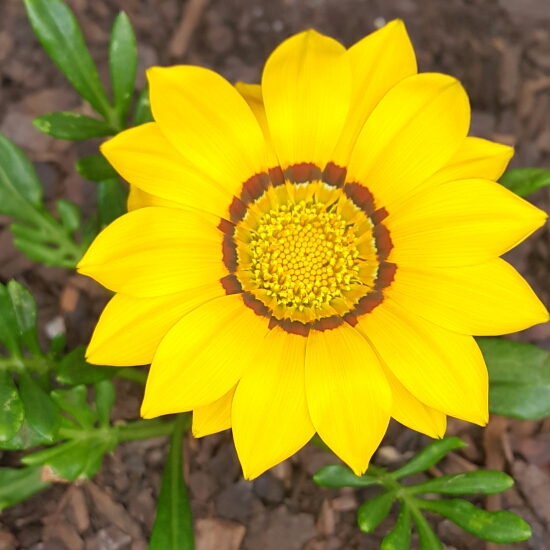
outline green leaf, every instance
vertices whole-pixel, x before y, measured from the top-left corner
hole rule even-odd
[[[490,470],[480,470],[453,475],[445,475],[411,487],[415,494],[420,493],[431,493],[452,495],[481,494],[490,495],[500,493],[512,487],[514,482],[511,477],[502,472]]]
[[[412,512],[413,518],[418,532],[421,550],[443,550],[443,545],[434,532],[426,519],[419,510],[413,508]]]
[[[7,508],[25,500],[34,494],[48,487],[50,484],[41,480],[41,472],[42,468],[39,465],[34,467],[27,467],[18,469],[8,468],[0,468],[0,512]]]
[[[60,199],[56,205],[57,210],[61,219],[62,224],[68,235],[70,235],[77,231],[80,226],[81,218],[81,212],[79,207],[75,204],[65,199]]]
[[[42,355],[38,340],[37,329],[37,308],[35,300],[27,289],[21,284],[12,279],[7,285],[7,290],[9,294],[19,329],[19,334],[20,338],[30,353],[34,355]]]
[[[60,332],[51,340],[50,347],[50,353],[56,355],[62,352],[65,347],[66,343],[66,338],[64,334]]]
[[[0,132],[0,211],[8,215],[17,215],[17,205],[11,205],[14,210],[10,211],[10,204],[5,204],[5,199],[13,197],[14,191],[6,188],[11,187],[16,190],[16,194],[21,196],[27,201],[35,206],[41,206],[43,198],[43,188],[34,167],[23,151]]]
[[[107,123],[91,117],[77,113],[65,111],[59,111],[45,114],[34,119],[33,123],[36,128],[42,132],[51,136],[59,139],[75,141],[84,140],[96,137],[101,137],[114,135],[117,132]]]
[[[31,448],[48,442],[31,427],[27,419],[24,420],[19,430],[15,436],[9,440],[0,443],[0,449],[11,450],[22,450]]]
[[[123,124],[129,111],[132,99],[137,67],[137,49],[135,36],[130,21],[125,13],[121,12],[116,19],[112,29],[109,53],[109,64],[115,107]]]
[[[105,454],[115,446],[110,440],[97,440],[91,442],[88,451],[88,456],[83,468],[79,475],[79,479],[91,479],[100,470]]]
[[[15,436],[19,430],[24,420],[24,408],[12,377],[12,373],[6,369],[0,369],[0,441],[3,442],[9,440]]]
[[[410,511],[406,503],[402,501],[398,519],[392,531],[385,536],[380,546],[380,550],[409,550],[411,539],[411,526]]]
[[[53,443],[61,425],[61,415],[58,407],[52,399],[29,373],[22,371],[19,375],[19,384],[20,396],[24,406],[25,413],[25,417],[31,428],[47,443]]]
[[[94,63],[85,44],[83,36],[77,21],[72,12],[62,0],[24,0],[30,22],[38,38],[50,56],[82,97],[86,99],[96,111],[108,119],[112,109]]]
[[[108,427],[110,424],[110,414],[116,398],[116,393],[114,385],[110,380],[103,380],[95,384],[95,395],[96,409],[100,427]]]
[[[355,475],[348,467],[341,465],[329,465],[320,469],[313,477],[314,482],[318,485],[324,487],[336,488],[349,487],[364,487],[372,485],[381,484],[379,479],[366,474],[360,477]]]
[[[76,421],[84,428],[92,428],[96,420],[96,414],[87,403],[87,388],[83,385],[79,385],[67,390],[54,390],[51,395],[59,407],[73,416]]]
[[[422,472],[426,470],[438,462],[449,452],[456,449],[463,448],[467,445],[457,437],[450,437],[435,441],[426,447],[421,451],[406,464],[390,474],[394,479],[398,479],[402,477],[413,475]]]
[[[421,507],[436,513],[450,520],[465,530],[487,541],[498,543],[511,543],[526,540],[531,537],[531,530],[529,526],[524,520],[512,513],[507,511],[488,512],[478,508],[463,499],[453,499],[451,500],[427,500],[417,501]]]
[[[396,497],[394,492],[385,492],[372,499],[367,501],[361,505],[358,511],[357,517],[359,528],[364,532],[369,533],[373,531],[388,514]]]
[[[543,187],[550,186],[550,170],[534,168],[523,168],[506,171],[498,182],[521,197],[525,197],[533,193]]]
[[[478,338],[477,342],[480,347],[485,359],[489,373],[489,408],[491,413],[526,420],[538,420],[550,415],[550,353],[533,345],[496,338]]]
[[[0,341],[7,349],[12,356],[20,358],[21,356],[21,352],[19,342],[19,333],[16,315],[10,295],[7,289],[4,285],[0,284]]]
[[[118,178],[105,180],[98,183],[98,199],[99,219],[102,227],[105,227],[119,217],[127,212],[127,192]]]
[[[117,373],[118,367],[108,367],[93,365],[86,362],[85,357],[85,347],[78,347],[61,359],[56,373],[58,381],[68,385],[93,384],[111,378]]]
[[[138,126],[146,123],[154,121],[154,119],[151,110],[149,95],[149,90],[148,86],[145,86],[140,93],[137,102],[133,122],[134,126]]]
[[[188,421],[186,415],[178,415],[176,425],[171,440],[171,445],[166,464],[159,497],[155,522],[151,535],[149,550],[193,550],[194,546],[192,518],[188,494],[183,477],[182,441],[185,427]]]
[[[88,180],[96,182],[117,177],[117,172],[103,155],[94,155],[81,158],[77,161],[75,166],[78,173]]]
[[[93,214],[86,222],[82,230],[82,246],[85,251],[91,244],[101,229],[99,223],[99,218],[97,214]]]

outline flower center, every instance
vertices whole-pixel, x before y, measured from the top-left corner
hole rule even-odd
[[[247,214],[237,226],[235,240],[237,248],[238,268],[236,274],[243,287],[268,307],[276,318],[296,320],[306,323],[335,315],[343,315],[352,310],[355,304],[373,288],[379,265],[377,258],[371,219],[338,189],[332,189],[320,182],[303,184],[290,184],[266,191],[263,196],[248,206]]]

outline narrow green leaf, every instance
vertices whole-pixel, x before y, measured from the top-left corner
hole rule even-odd
[[[410,511],[406,503],[402,500],[401,507],[397,522],[391,532],[386,535],[381,543],[380,550],[409,550],[411,539],[411,526]]]
[[[151,110],[149,95],[149,89],[147,84],[142,90],[139,95],[136,106],[134,116],[133,122],[134,126],[138,126],[146,123],[154,121],[154,119]]]
[[[99,182],[107,179],[116,178],[118,174],[105,157],[101,155],[94,155],[81,158],[76,163],[75,167],[79,174],[90,181]]]
[[[12,377],[12,373],[6,369],[0,369],[0,441],[5,441],[9,440],[15,436],[19,430],[24,420],[24,408]]]
[[[56,208],[60,217],[62,224],[68,235],[70,235],[77,231],[80,226],[81,218],[81,212],[79,207],[75,204],[65,199],[60,199],[56,204]]]
[[[28,158],[19,147],[18,147],[0,132],[0,210],[7,215],[15,215],[5,210],[10,206],[3,203],[7,192],[4,187],[8,185],[12,186],[22,197],[35,206],[41,206],[43,199],[43,188],[34,167]]]
[[[34,355],[42,355],[38,340],[37,329],[37,308],[35,300],[27,289],[21,284],[14,280],[7,283],[7,288],[13,307],[19,330],[20,337],[27,349]]]
[[[29,373],[22,371],[19,375],[19,384],[20,396],[24,406],[26,419],[32,429],[48,443],[53,443],[59,430],[61,423],[61,416],[59,408],[52,399]]]
[[[166,464],[159,497],[155,522],[151,535],[149,550],[193,550],[194,546],[193,529],[190,504],[186,486],[183,477],[182,445],[184,429],[188,421],[186,415],[179,415],[176,421],[177,423],[171,438],[171,445]]]
[[[477,342],[484,356],[489,373],[489,408],[491,413],[526,420],[535,420],[544,418],[550,414],[550,353],[533,345],[497,338],[478,338]]]
[[[15,469],[11,468],[0,468],[0,512],[7,508],[25,500],[34,494],[48,487],[50,484],[41,480],[41,472],[42,468],[39,466]]]
[[[101,467],[105,454],[110,450],[111,444],[110,440],[98,440],[91,442],[88,451],[88,457],[84,466],[79,476],[80,479],[91,479],[94,475],[98,473]]]
[[[106,367],[94,365],[87,363],[85,359],[85,347],[78,347],[62,358],[58,366],[56,374],[59,382],[69,385],[92,384],[108,379],[115,375],[118,369],[117,367]]]
[[[543,187],[550,186],[550,170],[535,168],[522,168],[515,169],[505,172],[498,182],[521,197],[525,197],[533,193]]]
[[[63,333],[59,333],[51,340],[50,347],[50,353],[57,355],[62,352],[65,347],[66,343],[66,338]]]
[[[111,34],[109,57],[109,64],[115,107],[123,124],[129,111],[132,99],[137,67],[137,49],[135,36],[130,21],[125,13],[121,12],[116,19]]]
[[[116,398],[116,393],[114,385],[110,380],[103,380],[95,383],[95,395],[96,409],[100,427],[108,427],[110,424],[110,414]]]
[[[421,550],[443,550],[443,545],[434,532],[426,519],[418,509],[412,509],[412,515],[418,532]]]
[[[21,352],[19,342],[19,333],[17,320],[12,301],[8,290],[4,285],[0,284],[0,343],[4,344],[4,345],[12,356],[17,357],[21,357]]]
[[[395,479],[416,474],[426,470],[438,462],[449,452],[456,449],[463,448],[467,445],[457,437],[450,437],[435,441],[426,447],[421,451],[406,464],[390,474]]]
[[[490,470],[479,470],[453,475],[445,475],[411,487],[415,494],[424,494],[431,493],[452,495],[481,494],[490,495],[500,493],[512,487],[514,482],[511,477],[502,472]]]
[[[478,508],[463,499],[453,499],[451,500],[421,500],[417,501],[421,507],[436,513],[450,520],[465,530],[487,541],[498,543],[511,543],[526,540],[531,537],[531,530],[529,526],[524,520],[512,513],[507,511],[488,512]]]
[[[36,128],[42,132],[51,136],[59,139],[75,141],[84,140],[96,137],[113,136],[116,132],[109,124],[94,118],[84,115],[67,111],[60,111],[45,114],[34,119],[33,123]]]
[[[111,179],[102,181],[98,183],[98,206],[100,223],[103,228],[119,217],[127,212],[127,192],[118,178]]]
[[[48,239],[43,240],[40,230],[30,231],[34,237],[22,235],[28,233],[23,224],[13,223],[9,228],[15,236],[14,245],[29,258],[37,262],[43,263],[48,266],[56,266],[74,269],[83,253],[77,254],[62,248],[63,241],[56,241]],[[73,241],[74,247],[78,246]]]
[[[111,111],[111,107],[94,63],[85,44],[83,36],[77,21],[72,12],[62,0],[24,0],[30,22],[38,38],[50,56],[82,97],[86,99],[96,111],[108,119]]]
[[[388,514],[396,497],[393,492],[385,492],[366,502],[361,505],[358,511],[357,518],[359,528],[364,532],[369,533],[373,531]]]
[[[368,475],[356,476],[348,467],[341,465],[329,465],[320,469],[313,477],[314,482],[318,485],[324,487],[336,488],[349,487],[364,487],[372,485],[381,484],[381,481],[377,478]]]
[[[76,421],[84,428],[92,428],[96,420],[96,413],[89,407],[87,400],[87,388],[83,385],[73,387],[69,390],[55,390],[51,393],[52,397],[58,406],[73,416]]]

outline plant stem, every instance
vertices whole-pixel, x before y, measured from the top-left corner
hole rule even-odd
[[[127,424],[116,426],[113,428],[116,432],[117,441],[120,442],[147,439],[160,436],[170,435],[174,432],[175,421],[166,421],[159,419],[155,419],[153,420],[139,420]]]
[[[137,369],[132,367],[123,367],[125,368],[120,368],[115,377],[132,381],[145,385],[146,381],[147,381],[148,373]]]

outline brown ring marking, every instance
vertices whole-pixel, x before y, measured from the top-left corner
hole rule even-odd
[[[223,218],[221,218],[219,223],[217,227],[220,231],[226,235],[231,236],[233,236],[235,231],[235,225]]]
[[[237,251],[236,244],[232,236],[227,234],[223,236],[222,247],[222,259],[229,272],[233,274],[236,272],[238,265]]]
[[[251,293],[244,291],[242,294],[243,301],[245,305],[252,309],[257,315],[270,319],[272,316],[269,310],[261,301],[254,297]]]
[[[376,211],[374,197],[368,188],[356,182],[349,183],[346,183],[343,189],[344,194],[358,207],[369,217]]]
[[[251,204],[263,195],[268,188],[271,182],[269,174],[264,173],[259,173],[248,179],[243,185],[240,198],[245,205]]]
[[[330,186],[338,188],[342,188],[344,185],[347,173],[347,169],[343,167],[337,165],[330,161],[326,166],[321,178],[323,182]]]
[[[220,282],[225,291],[226,295],[242,293],[243,290],[240,282],[234,274],[230,274],[220,279]]]
[[[313,163],[301,163],[290,166],[284,170],[284,175],[289,182],[297,184],[300,183],[305,183],[320,180],[322,177],[321,169]]]

